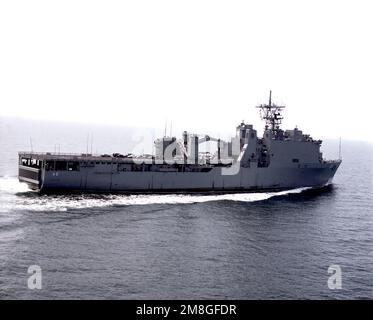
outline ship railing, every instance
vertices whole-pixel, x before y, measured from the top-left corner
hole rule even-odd
[[[324,159],[323,162],[324,163],[330,164],[342,162],[341,161],[340,159],[335,159],[331,160],[327,159]]]
[[[80,153],[74,153],[56,152],[44,152],[26,151],[19,151],[18,154],[21,155],[38,155],[57,156],[81,156],[79,157],[86,156],[101,156],[101,154]]]

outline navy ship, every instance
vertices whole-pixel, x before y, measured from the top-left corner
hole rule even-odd
[[[271,91],[268,104],[262,104],[256,107],[260,110],[261,119],[265,121],[264,133],[260,138],[251,124],[240,123],[236,129],[236,135],[227,141],[204,135],[191,134],[185,131],[180,139],[170,136],[165,136],[154,141],[155,155],[123,155],[119,153],[95,155],[87,153],[79,154],[70,154],[26,152],[19,152],[19,181],[27,183],[30,188],[41,193],[70,192],[98,192],[153,193],[176,192],[230,192],[289,189],[303,187],[320,187],[330,184],[341,162],[341,159],[326,161],[320,151],[322,140],[315,140],[297,128],[290,130],[281,130],[282,111],[285,106],[277,105],[271,101]],[[207,141],[216,142],[216,151],[212,153],[200,152],[200,145]]]

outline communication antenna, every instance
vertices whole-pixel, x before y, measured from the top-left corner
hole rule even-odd
[[[170,128],[170,135],[172,138],[172,121],[171,119]]]
[[[285,106],[275,105],[277,104],[272,103],[272,92],[270,89],[269,99],[269,103],[267,104],[262,104],[256,107],[260,109],[260,115],[262,120],[265,120],[266,125],[265,126],[266,131],[269,127],[272,131],[276,131],[279,130],[283,117],[282,117],[281,113]]]
[[[88,152],[89,138],[89,134],[87,133],[86,148],[86,156],[88,156]]]
[[[166,137],[167,129],[167,119],[166,117],[165,124],[164,137]]]
[[[92,156],[93,152],[93,135],[91,132],[91,152],[90,152]]]
[[[271,99],[271,95],[272,91],[270,89],[269,101],[269,105],[270,107],[272,103]]]
[[[31,135],[30,137],[30,143],[31,153],[33,153],[33,145]]]

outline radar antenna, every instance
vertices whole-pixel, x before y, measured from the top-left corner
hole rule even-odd
[[[276,131],[279,130],[283,117],[282,117],[281,113],[285,106],[280,106],[273,103],[272,102],[272,97],[271,99],[272,91],[270,91],[269,99],[269,103],[267,104],[262,104],[256,107],[260,109],[260,115],[262,120],[265,120],[266,125],[265,126],[265,130],[269,129],[269,127],[272,131]]]

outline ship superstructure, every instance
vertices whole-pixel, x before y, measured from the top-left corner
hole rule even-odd
[[[258,106],[262,118],[265,122],[263,137],[258,137],[257,132],[251,124],[246,124],[242,121],[236,128],[236,134],[229,142],[206,135],[191,134],[184,131],[181,138],[165,136],[154,141],[155,155],[136,155],[129,154],[123,155],[115,152],[111,155],[39,153],[33,152],[19,152],[19,180],[28,184],[30,188],[42,192],[212,192],[230,192],[275,189],[286,189],[300,187],[318,187],[330,183],[342,160],[325,161],[320,150],[322,140],[315,140],[297,128],[290,130],[281,130],[281,112],[284,107],[274,104],[270,93],[269,102]],[[200,145],[208,141],[216,142],[216,151],[212,153],[200,152]]]

